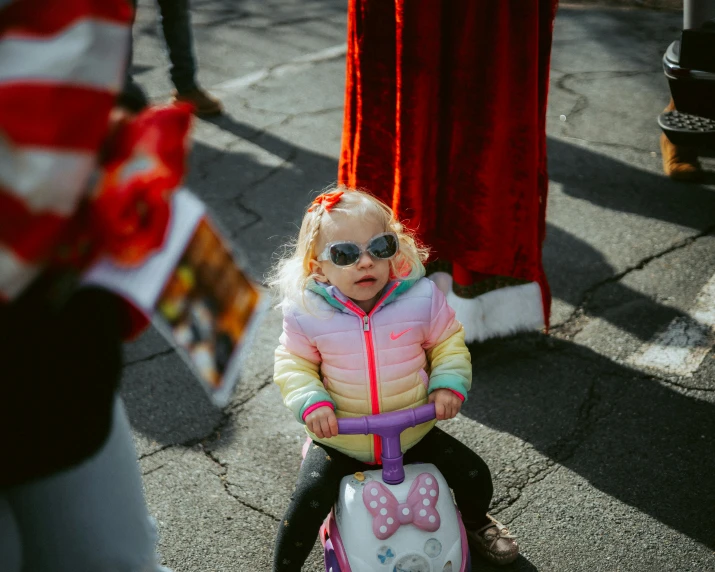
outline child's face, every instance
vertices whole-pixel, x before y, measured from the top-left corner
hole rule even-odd
[[[312,271],[318,275],[318,280],[334,285],[367,313],[372,309],[390,278],[390,260],[373,259],[367,252],[363,252],[356,264],[348,267],[339,267],[328,260],[319,262],[315,260],[311,261]],[[387,230],[377,221],[369,218],[350,217],[342,213],[326,214],[321,221],[321,232],[314,251],[319,255],[328,243],[340,241],[352,241],[363,247],[375,236]]]

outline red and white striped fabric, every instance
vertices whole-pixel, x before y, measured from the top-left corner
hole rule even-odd
[[[132,11],[130,0],[16,0],[0,10],[0,303],[13,299],[40,273],[81,200],[96,164],[97,153],[107,132],[108,117],[123,82],[127,60]]]

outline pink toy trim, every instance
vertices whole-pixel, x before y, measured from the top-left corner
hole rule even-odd
[[[333,547],[341,569],[341,572],[352,572],[338,528],[335,519],[332,509],[328,519],[328,535],[332,541]]]
[[[466,566],[469,553],[468,541],[465,528],[463,522],[461,515],[461,513],[457,508],[457,513],[460,530],[460,534],[462,546],[462,561],[460,569],[462,572],[466,570]]]
[[[309,448],[312,443],[312,439],[309,437],[307,437],[306,440],[303,445],[301,452],[303,461],[304,460],[307,454]]]
[[[326,401],[322,401],[314,404],[307,408],[303,414],[302,418],[305,422],[305,418],[313,411],[321,407],[327,406],[334,410],[334,405],[330,402]]]
[[[326,517],[326,521],[323,522],[319,531],[319,539],[321,543],[321,544],[324,548],[328,539],[327,536],[327,528],[326,530],[327,523],[327,519]]]

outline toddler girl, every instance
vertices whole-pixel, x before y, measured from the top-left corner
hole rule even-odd
[[[434,401],[438,420],[456,417],[471,385],[472,367],[462,328],[438,287],[424,276],[425,249],[419,247],[395,217],[390,208],[365,192],[340,187],[318,196],[305,214],[295,249],[275,270],[272,282],[280,291],[284,316],[283,333],[275,353],[274,381],[279,385],[286,405],[305,426],[313,442],[306,454],[290,504],[279,526],[274,557],[274,572],[299,571],[312,548],[321,524],[338,498],[340,480],[350,473],[371,469],[381,462],[381,439],[372,435],[338,435],[337,417],[356,417],[416,407]],[[434,421],[403,431],[401,439],[405,465],[417,461],[435,464],[452,488],[466,528],[471,548],[495,563],[506,564],[518,557],[518,546],[506,528],[486,514],[493,490],[489,468],[476,453],[437,427]]]

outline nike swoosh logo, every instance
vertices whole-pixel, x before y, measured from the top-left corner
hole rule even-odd
[[[392,341],[396,340],[403,335],[410,331],[411,331],[412,328],[408,328],[408,329],[403,331],[398,334],[396,334],[393,332],[390,333],[390,337]]]

